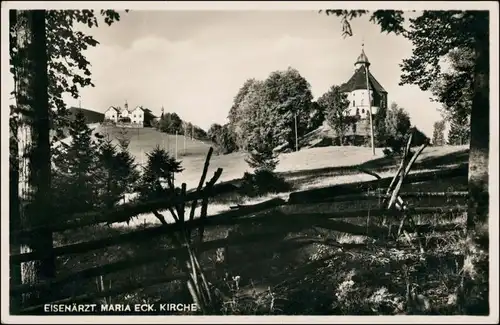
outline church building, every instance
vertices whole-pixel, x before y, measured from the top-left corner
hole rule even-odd
[[[347,132],[351,135],[369,136],[366,132],[366,127],[359,127],[366,124],[366,119],[369,119],[369,110],[375,116],[380,109],[386,109],[388,101],[387,97],[388,93],[372,74],[369,68],[371,64],[364,50],[363,44],[361,53],[355,62],[355,71],[351,78],[345,83],[340,86],[342,92],[347,94],[348,99],[350,103],[349,110],[349,115],[360,117],[358,122],[351,132]]]
[[[369,109],[371,103],[372,114],[376,114],[379,108],[387,108],[387,92],[369,70],[371,64],[368,59],[364,51],[364,45],[362,50],[355,63],[355,71],[351,78],[345,83],[341,85],[341,90],[346,93],[350,102],[350,115],[358,115],[363,118],[368,116]],[[368,88],[367,85],[367,71],[368,73]]]

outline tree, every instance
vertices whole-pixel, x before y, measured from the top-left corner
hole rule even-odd
[[[489,145],[489,38],[489,11],[424,11],[420,16],[410,19],[410,25],[408,31],[403,27],[404,19],[402,11],[386,10],[378,10],[372,13],[370,20],[380,26],[382,32],[392,32],[398,34],[402,34],[413,43],[413,52],[410,58],[403,60],[402,69],[401,84],[415,84],[425,91],[431,87],[434,81],[439,79],[441,71],[440,60],[456,49],[466,49],[473,52],[474,63],[472,87],[473,91],[471,111],[471,132],[469,162],[469,207],[467,217],[468,229],[487,224],[489,204],[488,177]],[[349,11],[345,10],[326,10],[326,15],[334,15],[342,17],[343,35],[348,36],[353,35],[349,20],[363,15],[368,12],[364,10]],[[481,246],[487,245],[487,240]]]
[[[326,118],[324,109],[319,105],[317,101],[313,101],[311,104],[311,112],[307,127],[307,133],[315,130],[322,125]]]
[[[223,126],[213,123],[208,131],[208,135],[209,139],[217,145],[221,150],[223,154],[228,154],[233,152],[237,150],[237,147],[235,138],[235,134],[233,133],[228,123]]]
[[[290,67],[286,70],[271,72],[269,76],[263,81],[252,79],[247,80],[237,94],[229,114],[229,128],[238,148],[248,150],[249,135],[252,131],[253,122],[250,117],[259,114],[265,114],[266,119],[265,123],[272,127],[272,141],[277,145],[284,145],[288,147],[295,147],[296,140],[309,131],[313,115],[312,95],[309,84],[296,69]],[[316,119],[321,118],[316,115]]]
[[[222,126],[220,130],[216,139],[216,142],[221,149],[223,154],[228,154],[236,151],[237,149],[235,135],[232,131],[229,125],[230,124],[224,124],[226,125]]]
[[[193,130],[194,128],[193,124],[189,122],[185,122],[185,126],[184,124],[185,130],[184,135],[187,137],[192,137],[194,134]]]
[[[267,109],[266,113],[275,126],[274,138],[281,144],[285,144],[290,148],[294,148],[296,140],[306,134],[310,119],[313,97],[310,84],[307,81],[296,69],[289,67],[286,71],[273,71],[264,82],[263,86],[264,90],[262,95],[265,100]],[[295,135],[295,122],[296,123],[297,133]]]
[[[256,79],[252,78],[246,80],[241,87],[236,95],[233,100],[233,104],[230,109],[228,115],[229,125],[234,135],[239,149],[245,149],[241,145],[243,142],[241,128],[240,124],[242,120],[243,115],[242,108],[239,106],[252,87],[257,81]]]
[[[445,119],[450,125],[450,129],[448,135],[448,144],[461,145],[469,142],[470,134],[470,117],[474,92],[473,90],[474,74],[474,52],[466,48],[458,48],[451,51],[446,57],[449,67],[448,71],[441,73],[438,79],[433,85],[431,89],[436,101],[441,103],[443,107],[442,113]]]
[[[145,201],[163,198],[166,198],[173,193],[168,183],[174,186],[174,177],[175,173],[182,172],[181,162],[177,160],[166,151],[158,146],[156,146],[151,152],[147,153],[147,162],[143,172],[140,178],[138,186],[139,200],[145,200]]]
[[[211,125],[207,133],[209,138],[212,142],[216,143],[222,129],[222,126],[219,124],[215,123]]]
[[[450,127],[448,134],[448,144],[453,145],[463,145],[469,143],[470,135],[470,117],[463,117],[456,115],[448,119]]]
[[[445,129],[445,122],[443,119],[442,121],[438,121],[434,123],[433,137],[432,142],[434,146],[443,146],[445,143],[444,131]]]
[[[64,125],[68,122],[66,107],[63,98],[64,93],[70,93],[74,98],[78,98],[79,88],[91,85],[89,65],[82,52],[86,47],[98,45],[96,40],[80,31],[74,31],[73,26],[77,23],[83,23],[90,27],[97,26],[97,19],[92,10],[66,10],[62,11],[26,10],[9,10],[10,20],[9,26],[10,36],[10,70],[14,77],[15,88],[12,92],[17,103],[11,107],[11,120],[18,124],[15,129],[21,128],[24,134],[31,133],[31,139],[21,145],[29,150],[27,158],[29,170],[11,174],[17,177],[27,177],[30,196],[23,196],[17,206],[11,206],[10,222],[21,227],[31,224],[45,224],[51,217],[53,199],[51,195],[50,128],[55,129],[58,135],[62,137]],[[44,278],[52,278],[55,274],[55,263],[53,257],[39,262],[26,264],[23,282],[35,283]],[[27,249],[52,250],[52,234],[47,232],[32,237],[29,243],[16,243]],[[109,25],[114,21],[119,20],[119,15],[113,10],[103,10],[101,13]],[[13,275],[17,285],[21,275]],[[13,159],[13,162],[20,163],[20,159]],[[24,210],[21,206],[30,207]],[[28,204],[21,204],[22,200]],[[13,304],[18,306],[18,301]]]
[[[53,188],[54,194],[54,204],[60,214],[69,215],[75,213],[81,213],[94,209],[97,197],[96,192],[98,187],[96,183],[96,178],[99,164],[97,159],[98,155],[98,148],[99,144],[92,139],[92,131],[86,123],[83,113],[78,112],[69,126],[69,134],[71,141],[68,145],[61,141],[59,146],[54,149],[54,184]]]
[[[96,182],[98,186],[98,199],[96,203],[96,207],[104,207],[109,209],[115,206],[118,202],[124,198],[124,194],[135,189],[135,185],[139,178],[139,174],[136,168],[137,166],[133,158],[128,151],[126,147],[122,147],[120,151],[110,140],[105,140],[100,145],[98,153],[98,167],[96,171],[97,177]]]
[[[239,104],[239,109],[240,119],[238,123],[238,128],[236,138],[237,146],[248,152],[253,137],[250,136],[261,123],[273,123],[270,118],[266,120],[261,120],[260,117],[266,114],[267,104],[263,96],[264,90],[264,81],[255,81],[249,88],[246,94]],[[273,145],[275,144],[274,137],[273,140]]]
[[[245,159],[251,168],[258,170],[266,170],[272,172],[278,163],[277,156],[274,152],[274,148],[278,146],[280,140],[279,133],[280,129],[277,126],[275,111],[270,108],[270,104],[266,97],[265,83],[261,81],[257,81],[252,84],[247,93],[240,103],[242,117],[240,126],[244,141],[242,144],[249,156]]]
[[[404,108],[400,107],[395,103],[392,103],[390,107],[387,111],[384,126],[385,124],[385,136],[383,144],[391,148],[394,153],[400,153],[406,142],[408,133],[411,127],[411,121],[409,115]]]
[[[201,128],[197,126],[194,126],[192,131],[194,140],[195,139],[202,140],[208,140],[208,136],[206,131]]]
[[[279,162],[277,156],[274,151],[273,140],[273,135],[269,128],[261,127],[257,127],[252,134],[252,139],[249,144],[248,151],[249,152],[248,156],[245,160],[250,167],[255,169],[256,173],[262,171],[273,172]]]
[[[330,87],[330,89],[318,99],[318,104],[326,114],[326,119],[328,123],[339,137],[340,145],[343,145],[344,141],[345,134],[352,121],[349,118],[348,113],[349,101],[347,98],[347,94],[341,92],[340,87],[335,85]]]
[[[133,192],[140,177],[140,173],[137,169],[137,164],[134,157],[130,153],[128,149],[122,149],[115,155],[116,164],[115,166],[117,167],[114,173],[119,185],[122,190],[122,194],[127,193]]]
[[[470,117],[474,92],[473,88],[474,76],[474,52],[466,48],[458,48],[453,50],[445,57],[449,65],[448,71],[440,73],[437,79],[430,88],[435,100],[443,105],[443,112],[446,118],[450,120],[452,119],[463,120]]]
[[[171,134],[175,134],[176,132],[182,134],[184,131],[183,125],[183,121],[180,118],[176,113],[164,113],[163,117],[162,118],[159,123],[160,130],[161,132],[165,132]]]
[[[385,123],[387,115],[387,108],[385,105],[379,107],[376,115],[375,113],[372,117],[374,132],[374,138],[375,146],[385,146],[385,140],[388,136],[387,131],[388,133]],[[367,135],[371,131],[369,123],[368,123]],[[369,122],[369,119],[366,121]]]
[[[115,138],[118,142],[119,145],[122,150],[127,150],[131,140],[131,136],[128,131],[127,128],[123,127],[120,127],[115,137]]]

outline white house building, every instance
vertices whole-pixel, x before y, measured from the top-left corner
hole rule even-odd
[[[111,106],[104,112],[104,119],[105,121],[109,121],[118,122],[118,119],[120,111],[118,108]]]
[[[110,121],[114,123],[120,123],[125,125],[136,126],[148,126],[154,117],[150,110],[139,106],[133,109],[129,109],[126,102],[123,108],[111,106],[104,113],[105,117],[105,121]]]
[[[144,125],[146,110],[139,106],[132,110],[129,115],[131,119],[131,122],[135,124],[139,124]]]

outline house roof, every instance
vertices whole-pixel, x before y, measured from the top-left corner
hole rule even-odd
[[[121,111],[117,108],[113,106],[111,106],[104,112],[106,112],[112,109],[116,111],[117,112]]]
[[[139,106],[136,107],[132,110],[129,111],[134,111],[138,109],[142,110],[142,111],[146,112],[146,111],[143,107]]]
[[[359,89],[367,89],[366,80],[366,70],[363,65],[356,70],[351,78],[345,83],[341,85],[341,91],[346,92],[350,92]],[[374,92],[387,94],[387,92],[375,78],[368,69],[369,85],[369,90],[376,90]],[[360,57],[365,53],[363,51]]]

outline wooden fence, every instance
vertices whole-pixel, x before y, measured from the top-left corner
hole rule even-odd
[[[198,189],[187,191],[184,183],[179,194],[165,199],[146,203],[125,204],[112,211],[104,212],[91,212],[74,216],[68,221],[17,231],[13,236],[28,237],[43,231],[58,232],[99,224],[125,222],[139,214],[152,212],[162,221],[161,225],[105,238],[56,247],[49,251],[36,250],[26,253],[10,255],[11,270],[22,263],[73,254],[79,254],[122,244],[144,242],[164,236],[170,236],[182,230],[198,229],[200,240],[192,245],[197,253],[222,247],[255,243],[282,232],[280,225],[291,225],[287,231],[297,231],[311,226],[342,232],[379,238],[411,232],[422,233],[432,231],[444,231],[456,229],[455,225],[403,224],[415,214],[454,213],[465,211],[464,205],[419,207],[409,207],[403,199],[410,197],[446,197],[467,198],[467,191],[449,192],[400,192],[400,183],[408,184],[440,180],[467,176],[467,166],[461,166],[437,172],[425,172],[409,175],[408,161],[403,162],[395,177],[381,178],[375,174],[376,180],[356,183],[337,185],[291,193],[288,201],[277,198],[253,205],[232,207],[229,211],[207,216],[207,206],[210,198],[237,190],[233,184],[215,184],[223,170],[218,169],[211,180],[204,185],[209,162],[212,151],[210,149]],[[100,276],[178,256],[184,252],[189,243],[177,247],[158,250],[153,254],[132,257],[106,264],[88,268],[34,284],[23,284],[10,287],[10,296],[17,297],[35,291],[42,292],[54,290],[64,284]],[[179,279],[186,279],[190,277],[186,272],[161,276],[107,290],[75,296],[59,298],[51,303],[89,302],[101,297],[114,296],[150,286]],[[258,222],[273,226],[264,234],[256,234],[206,241],[202,239],[204,229],[217,226],[243,225]],[[348,202],[375,199],[380,199],[379,209],[358,208],[340,212],[293,213],[299,205],[327,202]],[[400,217],[400,227],[374,226],[369,228],[352,223],[334,219],[343,219],[353,217],[365,217],[386,216]],[[28,314],[39,313],[42,304],[31,306],[24,306],[22,310],[11,310],[12,314]],[[312,239],[299,242],[283,242],[283,247],[292,248],[318,241]],[[170,211],[176,220],[174,224],[168,224],[162,219],[161,211]],[[194,210],[201,199],[201,212],[199,218],[194,218]],[[185,217],[184,210],[188,202],[192,202],[189,218]]]

